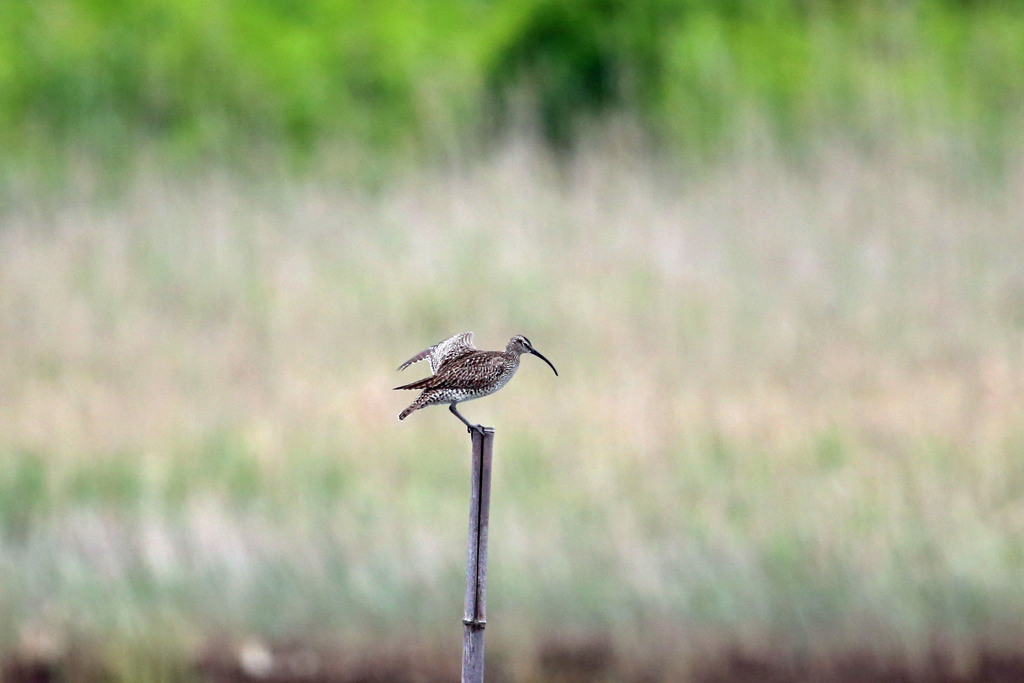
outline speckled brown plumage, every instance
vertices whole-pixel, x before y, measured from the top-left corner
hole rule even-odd
[[[473,344],[474,332],[467,332],[451,337],[420,352],[398,367],[399,372],[413,364],[425,359],[429,360],[432,374],[436,374],[440,366],[449,361],[454,360],[477,350]]]
[[[424,359],[429,360],[433,374],[426,378],[394,388],[398,390],[422,390],[420,396],[398,416],[401,421],[415,411],[425,407],[448,403],[451,411],[470,429],[482,430],[481,425],[472,425],[457,411],[456,406],[459,402],[476,399],[496,392],[508,382],[518,369],[521,355],[525,353],[536,355],[546,362],[557,375],[557,371],[545,357],[534,349],[528,339],[520,335],[513,336],[504,351],[479,351],[472,344],[473,332],[466,332],[452,337],[428,348],[411,358],[400,366],[399,371]]]

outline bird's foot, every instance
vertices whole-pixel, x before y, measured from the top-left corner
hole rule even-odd
[[[475,431],[482,436],[486,434],[486,427],[477,423],[476,425],[467,425],[467,432],[471,433]]]

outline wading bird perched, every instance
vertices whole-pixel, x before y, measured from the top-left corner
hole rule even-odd
[[[447,403],[451,412],[463,422],[469,430],[476,430],[483,433],[483,426],[470,424],[456,409],[457,403],[483,397],[498,391],[509,381],[518,369],[521,355],[525,353],[536,355],[549,365],[557,376],[557,371],[550,361],[537,351],[526,337],[519,335],[512,337],[504,351],[483,351],[476,349],[472,342],[474,332],[465,332],[438,343],[417,354],[401,365],[397,370],[402,370],[415,363],[425,359],[429,360],[433,376],[394,388],[398,390],[421,389],[422,393],[411,405],[399,414],[399,420],[403,420],[414,411],[429,406]]]

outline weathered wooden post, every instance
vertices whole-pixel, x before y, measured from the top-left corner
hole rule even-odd
[[[486,623],[486,580],[490,489],[494,428],[486,426],[482,434],[476,430],[470,430],[472,437],[472,472],[467,561],[465,605],[464,610],[464,637],[462,667],[462,683],[482,683],[484,679],[484,631]]]

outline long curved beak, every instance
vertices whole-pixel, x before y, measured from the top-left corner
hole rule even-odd
[[[544,356],[536,350],[531,350],[530,353],[537,356],[549,365],[554,372],[556,376],[558,376],[558,372],[550,361]]]

